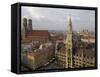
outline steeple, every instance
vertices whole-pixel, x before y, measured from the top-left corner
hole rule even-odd
[[[29,19],[28,22],[28,26],[27,27],[28,31],[32,31],[32,19]]]
[[[72,32],[72,24],[71,15],[70,17],[69,15],[68,20],[69,32]]]
[[[22,39],[25,39],[27,31],[27,19],[25,18],[23,18],[23,24],[22,35]]]
[[[66,60],[66,68],[72,68],[73,64],[72,66],[73,63],[72,62],[72,47],[73,49],[72,45],[73,47],[72,42],[72,38],[73,40],[72,35],[73,37],[72,28],[72,22],[71,17],[72,16],[68,17],[68,27],[69,29],[67,33],[66,32],[66,37],[65,41],[66,45],[66,57],[67,55]]]
[[[23,18],[23,28],[25,31],[26,33],[27,31],[27,19],[25,18]]]
[[[72,26],[72,21],[70,16],[68,19],[68,27],[69,29],[67,33],[66,31],[66,37],[65,35],[66,39],[65,37],[64,47],[63,45],[62,48],[59,50],[61,51],[63,52],[59,52],[58,53],[59,49],[56,53],[58,54],[56,55],[58,58],[58,62],[57,60],[58,64],[59,64],[63,66],[65,68],[73,68],[73,58],[72,60],[73,56],[72,52],[73,48],[73,39]],[[67,24],[66,27],[67,29]],[[63,55],[62,56],[62,54],[63,54]]]

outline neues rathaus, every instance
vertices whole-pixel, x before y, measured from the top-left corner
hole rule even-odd
[[[82,32],[78,33],[73,31],[72,22],[71,17],[69,17],[68,20],[68,25],[69,29],[66,33],[66,34],[65,38],[64,43],[60,43],[58,46],[60,47],[57,49],[56,55],[57,59],[57,64],[64,68],[75,68],[90,67],[95,67],[95,42],[92,42],[90,41],[91,37],[89,32],[88,31],[86,32]],[[82,41],[85,40],[84,39],[88,41],[86,42]]]

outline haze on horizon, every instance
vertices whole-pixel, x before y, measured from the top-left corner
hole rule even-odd
[[[23,6],[21,9],[21,14],[22,18],[21,16],[22,20],[23,18],[32,19],[32,25],[33,29],[38,30],[64,30],[62,31],[68,30],[68,17],[71,16],[73,29],[75,31],[80,31],[84,29],[95,32],[95,11],[93,10],[86,10],[72,9],[52,8],[36,7],[31,7]],[[23,24],[21,27],[23,28]]]

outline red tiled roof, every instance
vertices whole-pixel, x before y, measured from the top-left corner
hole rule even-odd
[[[32,31],[27,33],[27,36],[49,36],[49,34],[48,30],[32,30]]]

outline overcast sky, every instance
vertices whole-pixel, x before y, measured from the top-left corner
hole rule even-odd
[[[35,7],[31,7],[23,6],[22,9],[22,20],[24,17],[28,19],[32,19],[32,23],[33,29],[37,29],[40,30],[38,29],[45,30],[68,30],[68,17],[71,16],[73,26],[73,30],[75,31],[79,31],[85,29],[92,31],[96,30],[95,29],[95,11],[91,10],[83,10],[69,9],[65,9],[51,8]]]

